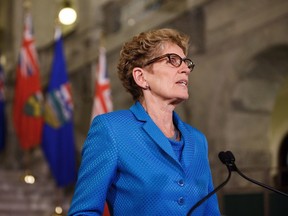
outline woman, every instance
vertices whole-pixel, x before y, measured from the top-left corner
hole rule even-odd
[[[177,105],[188,98],[188,77],[194,67],[194,63],[186,57],[188,46],[188,36],[171,29],[160,29],[142,33],[134,37],[124,45],[121,51],[118,67],[118,74],[126,90],[131,94],[136,103],[128,110],[121,110],[98,116],[93,121],[82,150],[82,160],[75,192],[68,215],[102,215],[105,201],[107,201],[111,215],[125,216],[142,215],[166,215],[170,216],[185,215],[193,205],[211,191],[213,187],[208,158],[207,142],[205,137],[201,132],[185,123],[181,120],[174,110]],[[193,215],[213,216],[220,215],[216,196],[214,195],[194,211]]]

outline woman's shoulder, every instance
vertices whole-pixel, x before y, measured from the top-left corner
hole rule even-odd
[[[121,122],[129,120],[133,116],[130,110],[116,110],[118,111],[114,111],[99,115],[98,115],[95,117],[94,117],[93,121],[100,121],[117,122]]]
[[[95,130],[110,131],[109,133],[115,132],[115,134],[122,134],[127,133],[127,129],[130,128],[136,128],[137,126],[137,122],[131,111],[127,110],[119,110],[115,111],[99,115],[94,118],[90,127],[92,131]]]
[[[104,116],[106,118],[115,118],[125,116],[131,115],[131,111],[127,109],[122,109],[124,110],[118,110],[110,112],[100,115],[98,116]]]

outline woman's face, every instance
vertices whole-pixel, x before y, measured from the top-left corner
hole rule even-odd
[[[149,87],[149,92],[144,93],[144,99],[155,99],[159,101],[166,101],[169,103],[177,104],[189,98],[188,89],[188,75],[190,74],[190,70],[184,62],[178,67],[173,66],[169,61],[168,57],[163,58],[151,64],[150,68],[146,69],[145,78]],[[174,53],[178,55],[182,58],[186,57],[182,50],[178,45],[171,43],[166,43],[161,54],[159,56],[170,53]]]

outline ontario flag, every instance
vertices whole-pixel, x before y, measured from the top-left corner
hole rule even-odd
[[[99,52],[98,64],[96,66],[96,74],[95,89],[93,105],[92,112],[92,119],[96,116],[102,114],[113,111],[113,106],[111,96],[110,81],[108,77],[107,66],[106,55],[106,51],[104,47],[100,47]],[[107,203],[105,203],[104,212],[103,211],[103,216],[110,216]]]
[[[2,65],[0,65],[0,152],[4,149],[5,145],[6,135],[6,124],[5,107],[5,88],[4,83],[5,85],[4,71],[2,67]]]
[[[110,81],[108,77],[107,67],[106,56],[106,51],[104,47],[100,47],[99,54],[99,58],[98,63],[96,67],[96,74],[95,89],[93,105],[92,112],[92,119],[96,116],[102,114],[113,111],[113,106],[111,96]]]
[[[42,106],[43,98],[41,90],[40,77],[40,73],[33,35],[32,28],[32,19],[30,14],[27,14],[24,19],[24,32],[23,36],[22,45],[20,51],[16,73],[16,77],[15,94],[13,106],[13,120],[16,133],[19,140],[20,145],[22,149],[27,150],[32,148],[40,144],[42,133],[43,120],[42,115]]]
[[[74,137],[73,122],[73,107],[71,89],[67,73],[62,40],[61,31],[58,27],[55,32],[55,38],[54,57],[52,67],[50,82],[48,86],[47,93],[45,98],[44,115],[45,122],[43,131],[42,146],[44,154],[47,160],[52,174],[58,187],[65,187],[75,182],[76,178],[76,153]]]

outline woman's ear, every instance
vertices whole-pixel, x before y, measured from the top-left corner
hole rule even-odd
[[[132,72],[134,80],[138,86],[144,89],[148,88],[147,87],[147,83],[146,80],[144,76],[144,71],[143,69],[139,67],[135,67]]]

